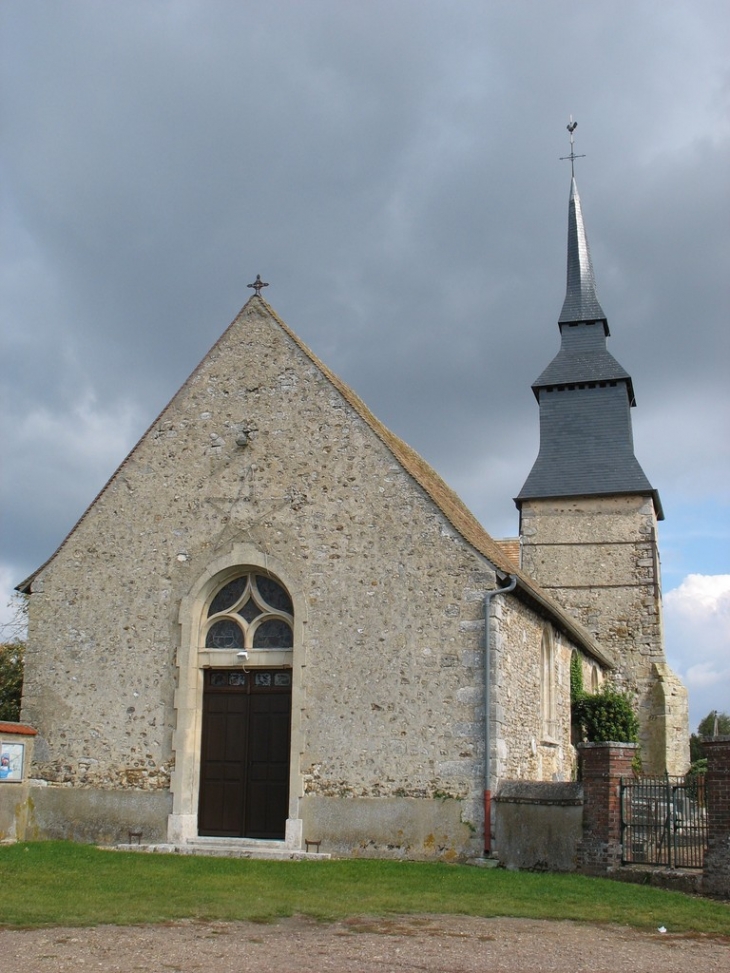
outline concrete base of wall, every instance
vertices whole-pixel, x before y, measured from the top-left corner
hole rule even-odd
[[[0,841],[13,841],[24,835],[27,810],[27,801],[28,789],[26,784],[11,785],[5,784],[0,789]]]
[[[362,857],[431,860],[462,861],[480,854],[482,839],[469,824],[462,821],[462,802],[452,799],[378,798],[340,798],[309,795],[301,799],[300,805],[304,840],[321,841],[320,852],[345,857]]]
[[[581,785],[577,783],[561,783],[518,781],[509,781],[503,783],[494,802],[495,854],[502,865],[508,868],[538,871],[575,871],[578,844],[582,836],[583,802]]]
[[[27,797],[29,784],[28,773],[32,765],[36,732],[35,728],[27,724],[0,721],[1,744],[11,747],[19,745],[22,756],[19,761],[19,779],[14,775],[4,779],[0,784],[0,841],[14,841],[24,835],[28,805]],[[14,771],[18,772],[17,765]]]
[[[171,810],[171,797],[168,791],[137,791],[105,790],[34,785],[31,780],[28,786],[23,828],[15,836],[20,840],[38,840],[61,839],[100,844],[116,844],[129,841],[130,832],[140,835],[140,840],[146,843],[166,841],[168,816]]]
[[[698,895],[703,894],[703,877],[701,869],[674,869],[650,868],[643,866],[622,866],[609,872],[605,877],[613,880],[671,890],[688,894]]]

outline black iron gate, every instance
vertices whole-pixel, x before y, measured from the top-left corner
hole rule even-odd
[[[702,868],[707,841],[707,824],[705,800],[705,781],[703,776],[673,777],[667,775],[656,778],[621,778],[621,807],[622,863],[627,864],[646,864],[677,868]]]

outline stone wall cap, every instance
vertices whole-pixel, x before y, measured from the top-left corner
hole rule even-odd
[[[707,736],[701,738],[701,742],[703,746],[717,744],[725,744],[730,743],[730,735],[719,735],[715,737],[711,737]]]
[[[508,780],[502,782],[498,793],[494,799],[498,803],[557,805],[566,806],[583,804],[583,786],[581,782],[569,781],[560,782],[552,781],[538,781]]]
[[[12,722],[8,722],[0,721],[0,733],[5,734],[10,734],[34,736],[38,733],[37,729],[27,724]]]
[[[611,741],[606,741],[604,742],[582,742],[577,745],[577,749],[581,750],[586,749],[613,748],[632,749],[637,750],[640,744],[627,742]]]

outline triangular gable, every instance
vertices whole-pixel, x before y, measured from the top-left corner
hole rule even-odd
[[[17,587],[18,591],[29,593],[33,580],[53,561],[140,446],[162,420],[177,398],[194,380],[208,359],[245,314],[250,310],[262,311],[268,315],[340,394],[389,450],[397,462],[427,494],[459,535],[490,562],[502,576],[514,575],[518,582],[517,591],[550,617],[555,624],[591,654],[607,665],[613,665],[611,657],[597,646],[588,632],[554,603],[513,561],[490,536],[458,496],[420,455],[379,421],[350,387],[335,375],[279,317],[262,297],[252,296],[233,321],[152,423],[92,501],[53,554],[35,571]]]

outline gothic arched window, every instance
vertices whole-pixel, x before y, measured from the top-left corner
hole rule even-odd
[[[555,670],[556,664],[554,644],[552,632],[549,626],[545,626],[542,637],[541,650],[541,708],[542,734],[544,738],[553,739],[556,735],[557,727],[556,712],[557,708],[556,703]]]
[[[600,685],[599,671],[597,666],[594,663],[591,667],[590,679],[591,687],[590,691],[593,695],[599,691]]]
[[[291,598],[282,585],[270,577],[251,571],[242,574],[224,584],[213,597],[208,610],[205,631],[205,647],[211,649],[285,650],[293,648],[293,608]]]

